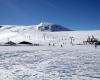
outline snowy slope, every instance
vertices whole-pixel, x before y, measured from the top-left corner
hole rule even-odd
[[[100,80],[100,47],[99,45],[96,49],[94,46],[95,45],[73,45],[75,46],[70,45],[70,37],[72,37],[74,38],[73,43],[76,44],[80,44],[84,42],[82,41],[86,41],[87,37],[89,36],[91,37],[92,35],[99,40],[100,40],[100,30],[88,31],[57,31],[59,32],[42,31],[38,30],[38,25],[23,26],[17,25],[2,25],[4,26],[0,28],[0,43],[4,43],[8,41],[8,39],[17,43],[18,43],[22,41],[28,41],[33,43],[37,43],[45,45],[46,46],[0,46],[0,80]],[[51,44],[55,44],[55,46],[48,46],[49,42]],[[59,46],[63,43],[63,47]]]
[[[99,33],[100,35],[100,30],[88,31],[58,31],[54,32],[48,31],[44,32],[46,31],[42,31],[38,30],[38,26],[39,28],[41,24],[37,25],[32,25],[28,26],[18,25],[1,25],[4,26],[0,28],[0,40],[1,44],[3,42],[7,42],[8,40],[8,39],[17,43],[18,43],[22,41],[28,41],[34,43],[39,43],[43,44],[47,43],[47,44],[51,43],[55,43],[57,45],[64,43],[66,44],[70,44],[70,37],[73,37],[74,40],[73,43],[78,44],[80,44],[84,42],[82,41],[86,41],[87,37],[89,36],[91,37],[92,35],[99,40],[100,40],[100,36]]]
[[[0,46],[0,80],[100,80],[100,48],[99,46],[96,50],[94,47],[95,46],[80,45],[76,45],[74,46],[69,46],[61,48],[62,47],[51,47],[47,46],[45,47],[37,46],[39,47],[31,46]]]

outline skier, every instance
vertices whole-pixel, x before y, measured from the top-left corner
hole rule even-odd
[[[49,45],[50,46],[51,46],[50,42]]]
[[[55,43],[53,43],[53,46],[55,46]]]
[[[98,44],[97,43],[97,42],[94,44],[95,46],[96,49]]]
[[[61,46],[62,47],[63,47],[62,43]]]

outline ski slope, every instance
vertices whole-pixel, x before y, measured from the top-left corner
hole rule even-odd
[[[100,80],[100,48],[99,46],[96,50],[94,47],[95,46],[83,45],[79,46],[81,45],[77,45],[73,46],[67,46],[62,48],[60,47],[41,46],[39,47],[38,45],[37,47],[33,46],[1,46],[0,49],[0,80]]]
[[[26,41],[34,43],[37,43],[45,45],[49,43],[55,43],[57,45],[64,43],[66,44],[70,44],[70,37],[73,37],[74,41],[72,42],[75,44],[82,44],[84,40],[85,41],[86,41],[89,35],[91,37],[92,35],[99,40],[100,40],[100,36],[99,33],[100,35],[100,30],[88,31],[63,31],[55,32],[45,31],[41,31],[37,29],[38,27],[38,25],[25,26],[21,26],[15,25],[17,26],[13,25],[4,25],[4,27],[1,27],[0,30],[0,43],[3,43],[8,42],[8,39],[11,41],[18,43],[22,41]]]
[[[0,30],[0,44],[5,43],[9,41],[12,41],[18,43],[22,41],[26,41],[34,43],[43,44],[40,46],[0,46],[0,80],[100,80],[100,47],[99,45],[96,49],[94,46],[95,45],[73,45],[73,46],[69,43],[71,42],[70,37],[73,37],[73,44],[83,44],[83,41],[86,41],[89,35],[91,37],[93,36],[99,40],[100,42],[100,30],[86,31],[61,31],[57,32],[43,31],[38,30],[38,25],[25,26],[13,25],[4,25],[4,27],[1,27]],[[52,45],[55,44],[55,46]],[[63,47],[60,46],[63,45]]]

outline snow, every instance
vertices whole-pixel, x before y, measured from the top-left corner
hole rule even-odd
[[[99,45],[95,50],[95,48],[94,46],[84,45],[75,45],[73,46],[69,45],[71,46],[66,46],[62,48],[60,47],[54,46],[56,47],[44,46],[36,46],[38,47],[32,46],[1,46],[0,49],[0,80],[100,80],[100,49]]]
[[[11,41],[13,41],[17,43],[21,42],[22,41],[30,41],[28,42],[43,44],[43,45],[51,43],[56,43],[56,45],[60,45],[64,42],[65,44],[69,44],[70,42],[70,37],[73,37],[74,39],[73,43],[76,44],[82,44],[84,40],[85,42],[88,36],[90,36],[91,38],[92,35],[99,40],[100,40],[100,35],[99,37],[100,31],[100,30],[86,31],[68,31],[52,32],[48,32],[40,31],[36,28],[43,24],[50,25],[50,23],[41,23],[38,25],[30,25],[26,26],[22,25],[1,25],[4,26],[0,28],[0,43],[4,43],[8,41],[8,39]]]
[[[7,42],[9,40],[18,43],[22,41],[28,41],[33,43],[43,44],[39,46],[15,46],[0,46],[0,80],[100,80],[100,46],[97,46],[97,48],[94,47],[94,45],[76,45],[79,44],[83,44],[83,42],[84,40],[85,42],[89,35],[91,37],[92,35],[100,41],[100,30],[86,31],[70,31],[50,32],[44,32],[37,30],[38,25],[21,26],[17,25],[4,25],[4,27],[1,27],[0,30],[0,44]],[[72,46],[70,43],[71,42],[70,37],[73,37],[73,44],[76,44]],[[55,46],[52,45],[55,44]],[[51,44],[50,46],[48,45]],[[60,46],[63,45],[62,47]]]

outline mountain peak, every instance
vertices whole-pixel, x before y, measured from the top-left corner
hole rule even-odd
[[[55,23],[46,22],[42,22],[38,25],[53,25]]]
[[[41,22],[41,23],[37,25],[38,29],[38,30],[43,31],[53,31],[51,32],[58,31],[71,31],[71,30],[60,25],[52,23],[46,22]]]

